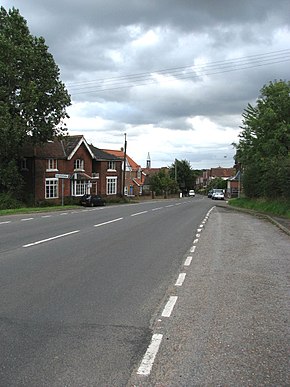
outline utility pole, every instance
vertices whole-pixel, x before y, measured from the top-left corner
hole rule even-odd
[[[125,138],[124,147],[124,151],[123,168],[123,188],[122,192],[124,198],[125,195],[125,185],[126,169],[126,156],[127,146],[126,133],[124,134]]]

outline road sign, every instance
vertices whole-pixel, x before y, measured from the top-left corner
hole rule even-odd
[[[65,179],[69,179],[70,177],[70,175],[68,174],[55,174],[55,178]]]

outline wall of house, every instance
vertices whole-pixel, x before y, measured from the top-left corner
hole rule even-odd
[[[120,196],[122,193],[122,163],[120,162],[116,162],[116,170],[114,171],[109,171],[108,168],[108,161],[98,161],[94,160],[93,165],[93,172],[99,174],[99,179],[96,180],[97,190],[97,194],[104,196],[106,196],[107,192],[107,177],[117,177],[117,192],[116,196]]]

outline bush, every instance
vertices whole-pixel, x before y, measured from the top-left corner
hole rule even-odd
[[[24,207],[23,203],[16,199],[10,194],[6,193],[1,193],[0,196],[0,210],[10,209],[14,209]]]

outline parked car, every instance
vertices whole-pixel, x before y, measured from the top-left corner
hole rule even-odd
[[[212,198],[213,190],[209,190],[208,193],[208,198]]]
[[[195,197],[195,191],[193,190],[189,190],[188,196],[191,197]]]
[[[99,206],[105,206],[106,204],[106,202],[104,198],[103,198],[99,195],[94,195],[86,194],[81,197],[80,204],[84,206],[92,206],[90,207]]]
[[[214,189],[212,195],[212,200],[224,200],[224,193],[223,189]]]

